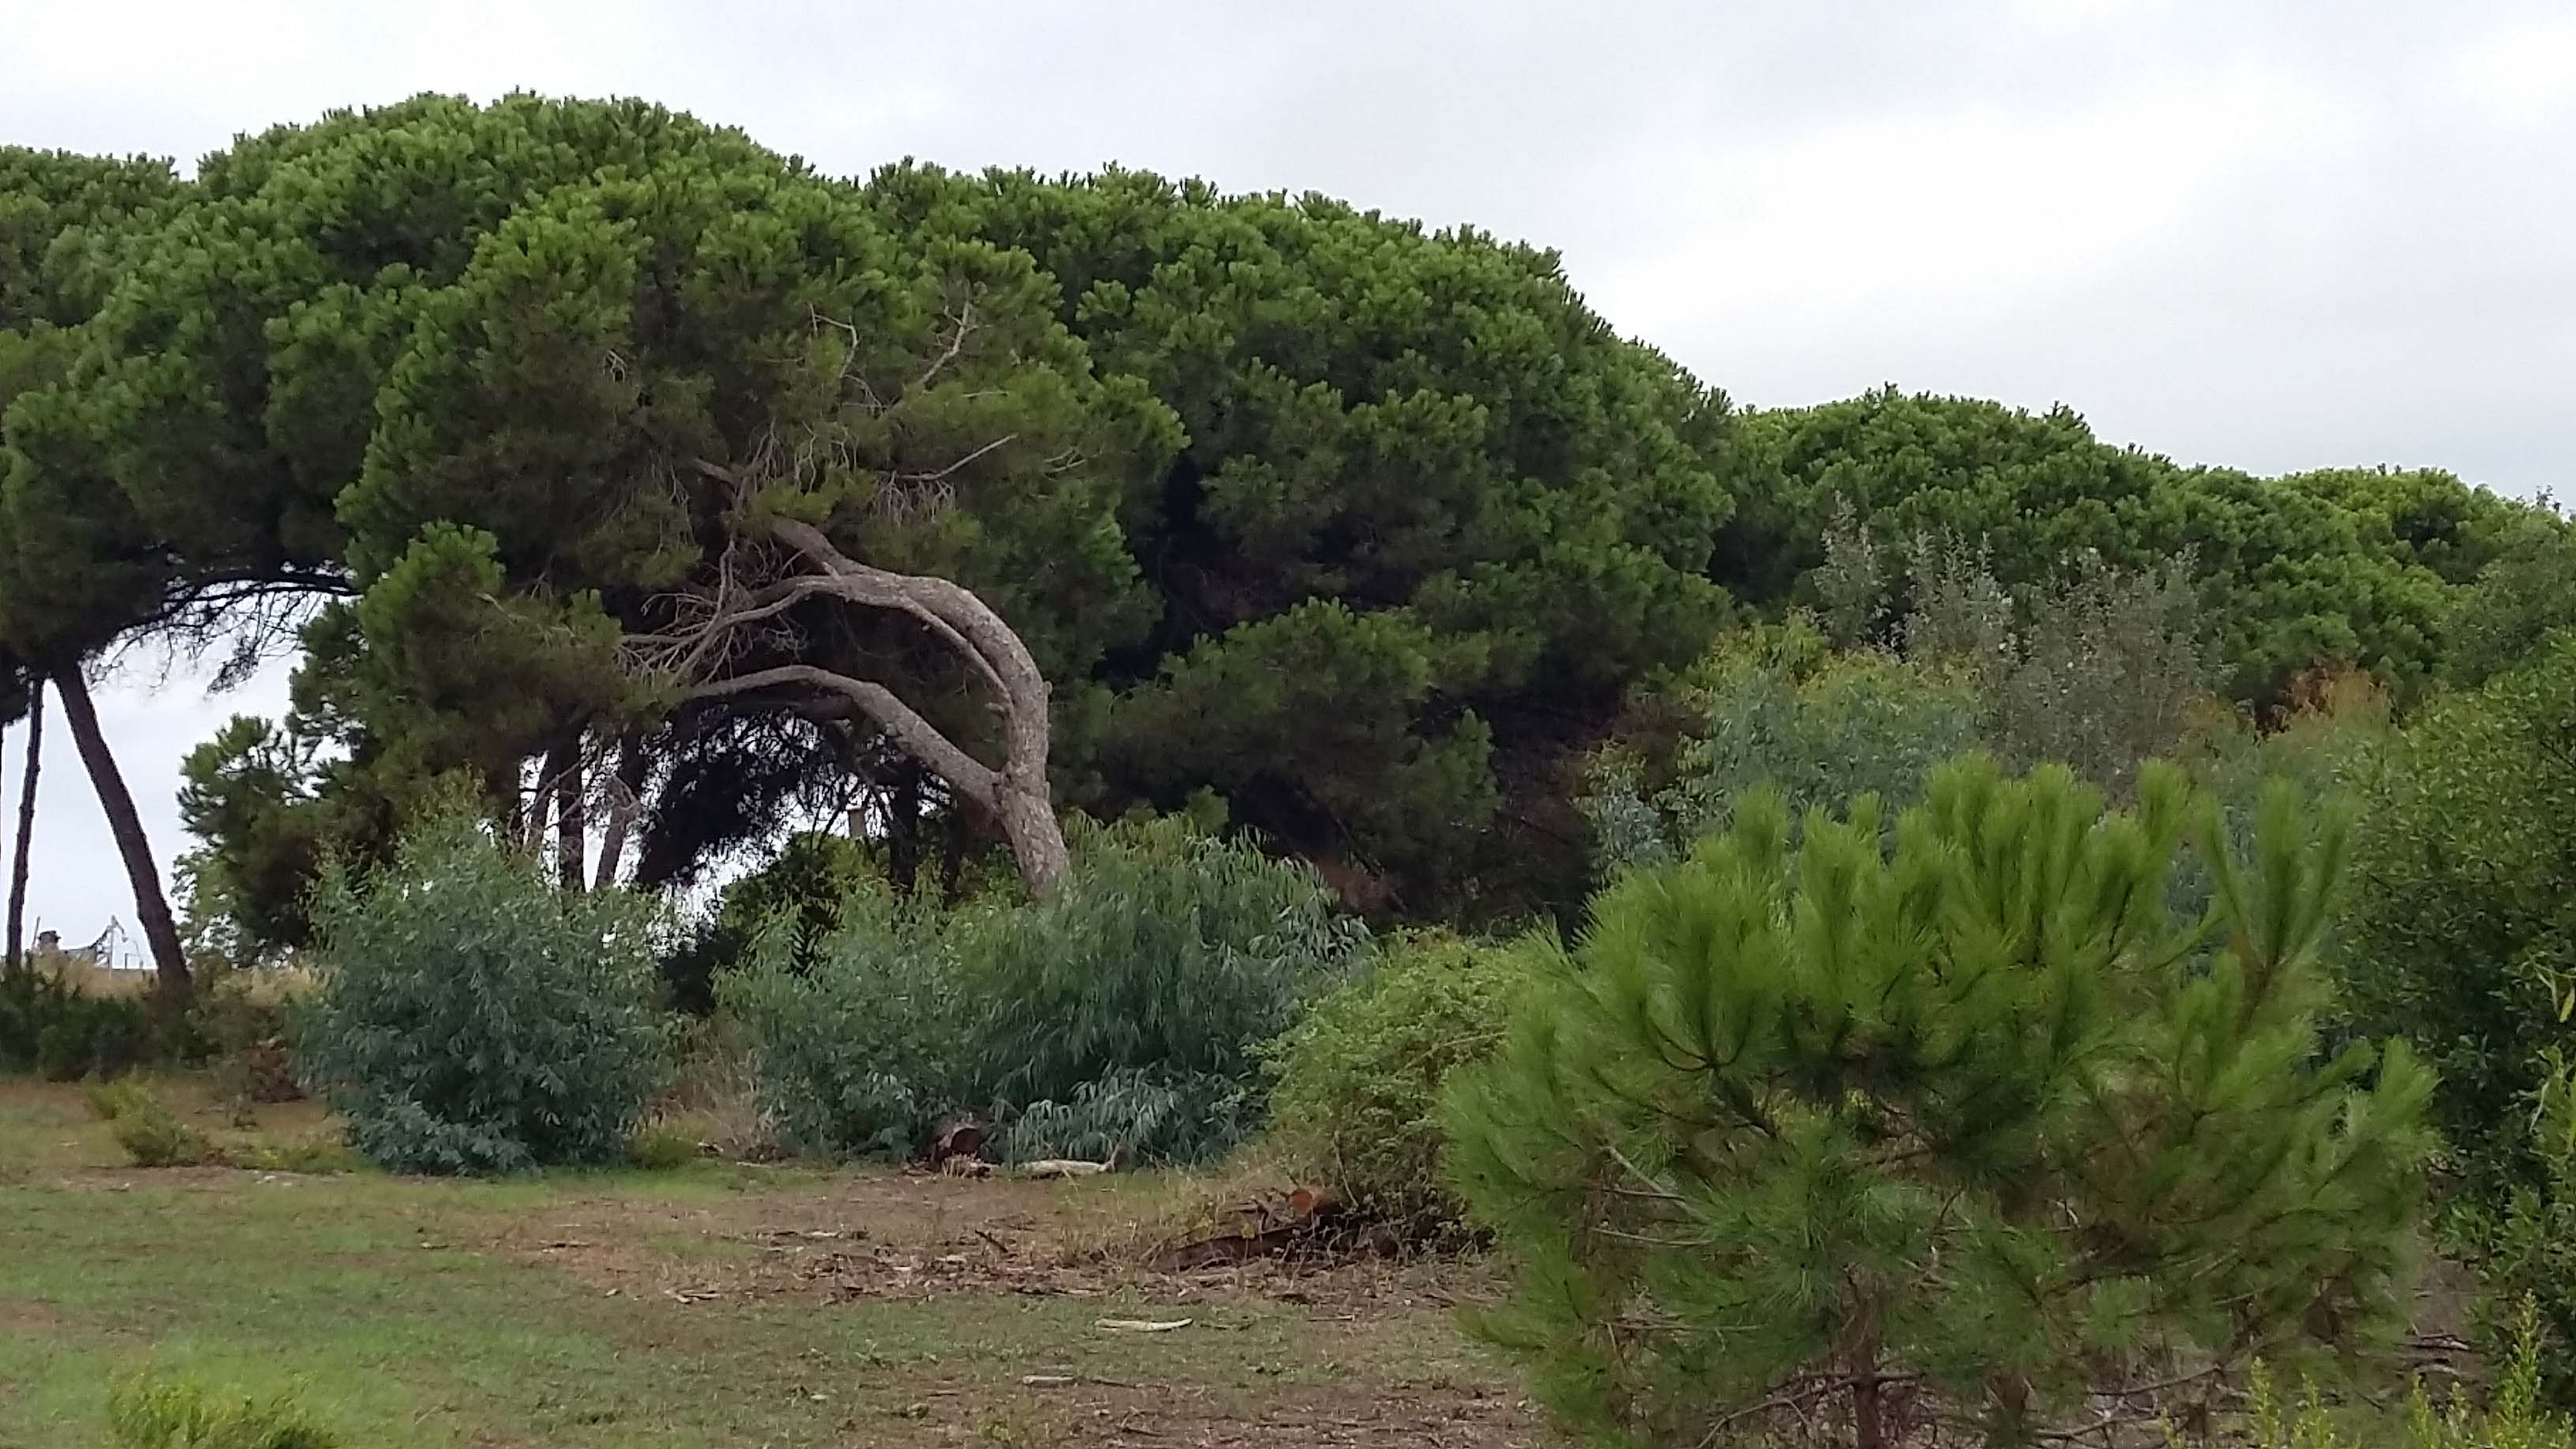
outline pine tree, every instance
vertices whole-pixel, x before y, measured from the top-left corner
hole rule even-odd
[[[2416,1204],[2430,1076],[2400,1044],[2322,1054],[2313,1020],[2326,990],[2316,958],[2343,868],[2348,826],[2280,785],[2264,798],[2252,858],[2232,856],[2216,817],[2169,768],[2144,773],[2135,810],[2114,811],[2060,767],[2013,779],[1976,755],[1939,770],[1923,803],[1885,832],[1871,796],[1840,817],[1811,812],[1795,835],[1776,795],[1756,793],[1685,862],[1632,874],[1595,900],[1589,932],[1522,1004],[1496,1061],[1453,1079],[1447,1104],[1459,1187],[1517,1269],[1516,1293],[1479,1327],[1534,1366],[1542,1397],[1571,1422],[1616,1443],[1705,1444],[1760,1431],[1767,1410],[1819,1412],[1871,1449],[1934,1417],[2001,1443],[2028,1442],[2081,1399],[2352,1334],[2379,1320]],[[2167,882],[2186,849],[2206,855],[2217,904],[2199,921],[2175,918]]]

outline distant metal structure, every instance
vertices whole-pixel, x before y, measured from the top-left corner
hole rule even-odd
[[[71,959],[84,961],[101,968],[115,970],[140,969],[142,957],[139,948],[118,919],[112,916],[101,934],[88,946],[60,948],[61,954]],[[49,938],[59,939],[54,932],[41,932],[38,937],[40,950]]]

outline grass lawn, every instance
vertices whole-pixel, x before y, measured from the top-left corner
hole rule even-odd
[[[350,1445],[1535,1445],[1549,1442],[1502,1369],[1459,1334],[1455,1304],[1487,1289],[1476,1269],[1455,1264],[1364,1264],[1298,1274],[1266,1264],[1181,1277],[1146,1273],[1122,1245],[1178,1184],[1144,1175],[1043,1183],[721,1165],[485,1183],[130,1167],[74,1087],[0,1080],[0,1446],[99,1444],[108,1385],[142,1366],[186,1369],[249,1391],[296,1383]],[[321,1125],[309,1106],[270,1109],[263,1134],[309,1133]],[[1190,1323],[1159,1333],[1101,1327],[1101,1319]],[[202,1101],[174,1083],[173,1103]]]

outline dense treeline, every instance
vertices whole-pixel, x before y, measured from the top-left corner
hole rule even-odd
[[[2024,1443],[2111,1382],[2185,1383],[2386,1326],[2435,1180],[2445,1247],[2485,1273],[2490,1328],[2526,1297],[2551,1352],[2576,1338],[2564,1243],[2576,1213],[2576,1082],[2563,1055],[2576,1001],[2576,529],[2435,470],[2335,469],[2266,479],[2102,443],[2076,414],[1887,391],[1801,410],[1751,411],[1590,312],[1551,253],[1298,196],[1232,196],[1131,171],[1059,178],[899,165],[850,181],[649,104],[429,98],[243,138],[182,180],[165,164],[0,150],[0,716],[36,745],[52,700],[115,826],[166,995],[153,1022],[15,974],[0,983],[0,1058],[71,1076],[225,1034],[177,1011],[200,963],[308,953],[327,973],[297,1057],[379,1163],[476,1172],[618,1158],[666,1077],[673,1008],[738,1033],[771,1146],[819,1154],[922,1153],[962,1120],[1003,1156],[1202,1162],[1258,1135],[1353,1210],[1422,1234],[1490,1233],[1521,1287],[1484,1330],[1531,1362],[1553,1407],[1611,1437],[1702,1444],[1767,1403],[1842,1403],[1859,1442],[1891,1442],[1908,1415]],[[133,647],[297,662],[285,719],[235,719],[186,761],[185,939],[88,697],[87,680]],[[749,863],[700,921],[674,922],[671,902]]]
[[[1435,233],[1316,197],[1230,196],[1141,174],[962,176],[910,165],[839,183],[732,133],[651,107],[514,98],[485,108],[437,97],[243,139],[180,183],[161,165],[12,152],[1,376],[9,390],[5,635],[21,676],[152,635],[255,651],[312,607],[291,719],[230,729],[191,762],[190,821],[211,847],[201,872],[255,937],[302,939],[301,889],[325,848],[376,857],[439,777],[459,773],[532,837],[549,829],[602,877],[681,882],[821,803],[864,796],[902,871],[1008,834],[1001,786],[969,788],[842,685],[884,683],[937,738],[990,763],[1005,739],[978,663],[919,618],[819,592],[773,521],[811,520],[846,559],[964,584],[1007,621],[1050,688],[1047,781],[1059,801],[1106,815],[1215,797],[1232,822],[1328,867],[1354,900],[1404,916],[1485,919],[1572,905],[1586,877],[1576,764],[1638,686],[1692,661],[1727,624],[1807,602],[1835,499],[1859,511],[1894,571],[1931,535],[1984,540],[2006,587],[2040,584],[2080,552],[2132,569],[2187,558],[2229,694],[2268,707],[2304,669],[2360,666],[2408,690],[2441,671],[2451,604],[2539,515],[2435,472],[2344,471],[2263,480],[2102,445],[2075,415],[1887,393],[1806,410],[1752,415],[1584,308],[1551,255],[1467,231]]]

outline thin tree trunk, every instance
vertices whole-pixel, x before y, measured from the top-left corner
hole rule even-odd
[[[967,807],[963,801],[952,798],[943,816],[940,873],[943,904],[953,908],[963,900],[963,867],[970,827]]]
[[[524,759],[515,759],[506,773],[506,790],[497,788],[492,791],[499,810],[500,835],[510,851],[517,852],[526,846],[529,833],[526,821],[530,809]],[[537,812],[542,817],[542,798],[540,794]]]
[[[624,850],[641,802],[641,792],[649,764],[641,739],[630,735],[621,742],[619,762],[614,774],[608,816],[605,823],[594,889],[605,890],[617,885]]]
[[[1854,1302],[1856,1321],[1850,1329],[1850,1346],[1846,1362],[1851,1384],[1855,1449],[1885,1449],[1888,1440],[1878,1341],[1877,1306],[1875,1295],[1855,1285]]]
[[[7,906],[6,935],[6,962],[13,970],[24,966],[24,910],[41,758],[44,686],[41,676],[31,681],[26,751]]]
[[[923,828],[923,783],[921,767],[908,761],[897,767],[897,778],[888,796],[887,837],[889,878],[900,898],[910,900],[918,884]]]
[[[587,806],[581,732],[575,732],[549,752],[546,765],[555,803],[557,872],[561,890],[576,894],[585,889],[587,857]]]
[[[164,1006],[184,1006],[192,986],[188,964],[139,815],[97,720],[95,709],[77,663],[57,667],[52,673],[75,744],[100,799],[135,894],[136,912],[155,963]]]

